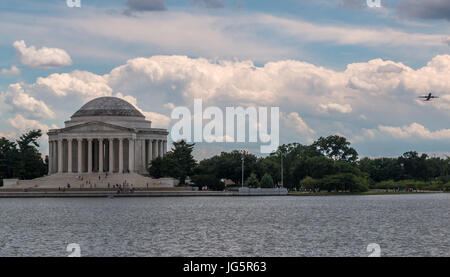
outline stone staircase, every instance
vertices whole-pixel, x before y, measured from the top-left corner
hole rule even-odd
[[[167,178],[155,179],[135,173],[114,174],[96,173],[64,173],[60,174],[55,174],[38,178],[31,180],[20,180],[16,186],[10,188],[62,188],[70,184],[71,188],[107,188],[109,183],[111,188],[115,185],[122,185],[125,181],[128,185],[132,185],[136,188],[146,188],[148,183],[148,188],[169,188],[173,187],[177,184],[175,180],[171,178]]]

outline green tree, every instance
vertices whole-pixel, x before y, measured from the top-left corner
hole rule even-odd
[[[244,179],[248,178],[252,172],[255,172],[257,161],[257,159],[255,155],[247,153],[243,154],[236,150],[228,153],[223,151],[220,155],[200,161],[199,165],[195,168],[194,172],[199,175],[204,174],[212,174],[217,176],[218,178],[229,179],[237,184],[241,184],[242,174],[242,157],[244,157]]]
[[[427,172],[428,172],[427,167],[427,163],[426,161],[428,157],[426,154],[419,155],[416,151],[410,151],[403,154],[398,160],[401,165],[404,168],[406,176],[407,175],[405,179],[410,179],[426,180],[428,179]]]
[[[49,171],[41,155],[38,150],[39,145],[37,141],[42,135],[41,130],[33,130],[24,134],[17,140],[17,144],[19,148],[20,168],[19,167],[18,177],[21,179],[31,179],[43,176]]]
[[[281,173],[280,162],[278,158],[279,157],[273,156],[272,155],[267,157],[257,159],[257,160],[254,171],[258,178],[262,178],[265,174],[269,174],[271,177],[274,183],[278,183],[281,179]]]
[[[194,159],[192,155],[193,148],[195,144],[190,144],[183,140],[178,142],[174,142],[172,150],[167,153],[163,158],[157,158],[151,162],[151,166],[148,171],[150,175],[156,178],[165,177],[170,177],[177,178],[182,186],[185,182],[186,177],[191,175],[196,165],[196,161]]]
[[[306,176],[306,177],[302,179],[299,183],[299,184],[302,189],[316,191],[318,188],[319,190],[319,185],[320,185],[319,181],[309,176]]]
[[[249,177],[245,182],[245,186],[251,188],[256,188],[260,187],[260,184],[257,178],[256,174],[252,173]]]
[[[3,137],[0,140],[0,179],[6,179],[11,178],[19,176],[18,175],[20,164],[19,152],[17,148],[15,143]]]
[[[45,163],[37,148],[39,147],[38,140],[42,135],[41,130],[33,130],[24,134],[18,139],[16,143],[8,140],[4,137],[0,138],[0,179],[10,178],[31,179],[43,176],[48,172],[48,163]]]
[[[289,144],[285,144],[280,146],[277,151],[276,151],[270,155],[271,158],[275,158],[279,166],[281,163],[281,159],[283,156],[283,175],[284,177],[283,182],[285,187],[290,188],[297,186],[298,180],[303,178],[305,176],[305,168],[306,164],[305,162],[308,158],[321,156],[321,153],[311,146],[308,146],[297,143],[293,143]],[[281,172],[281,169],[278,165],[279,172]]]
[[[271,175],[270,175],[266,173],[261,179],[260,184],[262,189],[263,188],[274,188],[274,183],[272,178]]]
[[[325,177],[321,180],[321,187],[329,192],[334,191],[340,191],[347,192],[345,191],[356,192],[363,192],[368,190],[368,186],[366,181],[363,177],[357,176],[351,173],[338,173],[340,174],[329,175]]]
[[[165,162],[167,161],[160,157],[156,157],[158,158],[153,159],[148,170],[151,177],[158,178],[164,177],[165,172],[164,171],[166,167],[164,165]]]
[[[346,138],[336,135],[332,135],[334,136],[329,136],[325,138],[321,137],[311,145],[323,154],[334,160],[343,160],[351,162],[355,162],[358,158],[358,154],[356,150],[350,147],[350,142],[348,142]]]
[[[208,189],[219,191],[223,191],[225,188],[225,184],[219,179],[216,176],[212,175],[192,175],[191,180],[194,184],[196,186],[201,187],[199,188],[206,186],[208,187]]]

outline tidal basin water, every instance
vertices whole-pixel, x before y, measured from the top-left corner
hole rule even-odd
[[[69,243],[78,243],[81,248],[81,256],[368,256],[367,245],[375,242],[381,246],[381,256],[450,256],[450,194],[418,194],[414,195],[347,196],[301,197],[185,197],[149,198],[81,198],[0,199],[0,256],[67,256],[66,248]]]

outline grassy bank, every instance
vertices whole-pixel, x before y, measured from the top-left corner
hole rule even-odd
[[[360,195],[358,196],[365,195],[402,195],[406,194],[431,193],[444,193],[440,191],[417,191],[419,192],[414,191],[410,192],[404,191],[378,191],[356,192],[323,192],[317,192],[313,193],[309,192],[305,192],[291,191],[288,195],[295,196],[347,196],[356,195],[354,196]]]

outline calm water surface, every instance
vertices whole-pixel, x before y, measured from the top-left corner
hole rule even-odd
[[[10,199],[0,199],[0,256],[67,256],[66,247],[69,243],[78,243],[81,247],[81,256],[367,256],[366,248],[369,243],[378,243],[381,247],[381,256],[450,256],[450,194],[418,194],[412,195],[300,197],[212,197],[134,198],[98,199],[94,198],[78,199],[74,198]]]

